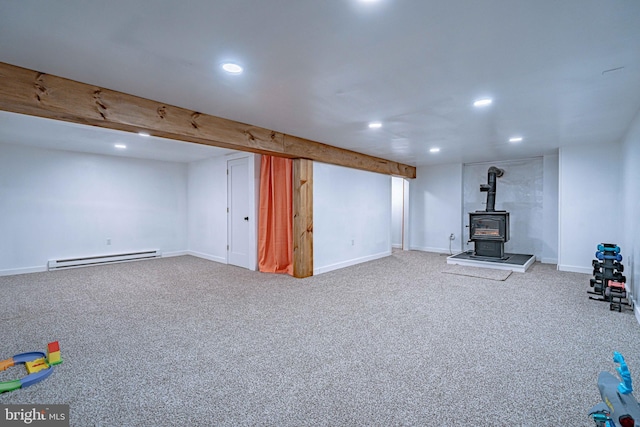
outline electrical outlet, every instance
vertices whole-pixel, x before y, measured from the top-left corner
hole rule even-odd
[[[351,240],[351,245],[354,246],[355,244],[355,240]]]
[[[106,244],[109,245],[111,245],[111,238],[107,238],[106,240]]]
[[[453,233],[451,233],[449,237],[449,238],[451,241],[455,240],[455,234]]]

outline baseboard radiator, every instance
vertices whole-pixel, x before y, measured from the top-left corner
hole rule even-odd
[[[122,262],[162,257],[162,253],[158,250],[150,250],[144,251],[104,255],[71,258],[52,260],[48,260],[48,271],[72,268]]]

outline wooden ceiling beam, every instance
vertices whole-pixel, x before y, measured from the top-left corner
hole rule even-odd
[[[262,128],[173,106],[124,93],[98,87],[0,62],[0,110],[111,129],[133,132],[147,132],[154,136],[237,150],[291,158],[302,158],[369,171],[415,179],[415,167],[371,156]]]

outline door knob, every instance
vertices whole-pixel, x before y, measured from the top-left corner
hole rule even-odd
[[[245,222],[246,221],[249,221],[249,217],[247,216],[248,217],[244,217]]]

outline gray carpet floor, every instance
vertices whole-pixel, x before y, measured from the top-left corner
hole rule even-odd
[[[56,367],[52,376],[36,385],[0,395],[0,404],[69,404],[73,426],[593,426],[586,413],[599,400],[596,379],[601,370],[615,371],[611,353],[618,350],[626,357],[633,379],[640,379],[640,328],[632,312],[611,312],[607,304],[587,299],[589,275],[559,272],[551,265],[535,264],[525,273],[514,273],[502,281],[441,273],[447,260],[436,254],[410,251],[393,253],[390,257],[300,280],[288,276],[257,273],[188,256],[16,276],[0,277],[0,360],[25,351],[45,351],[47,342],[59,340],[64,363]],[[24,376],[24,367],[15,367],[0,373],[0,382]]]

